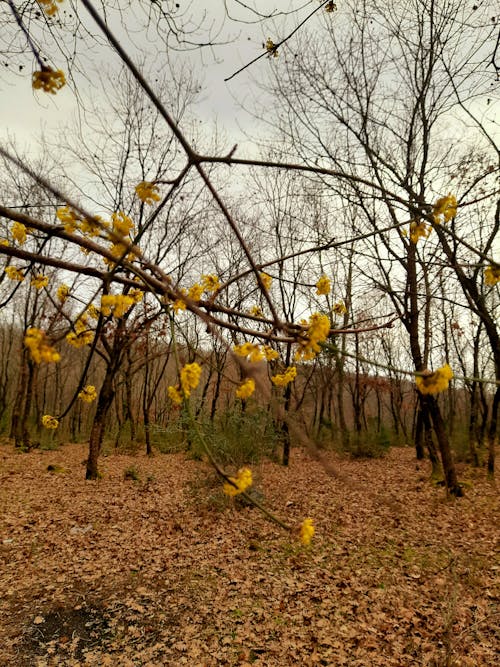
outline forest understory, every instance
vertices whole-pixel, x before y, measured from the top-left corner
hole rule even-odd
[[[148,456],[112,455],[102,458],[102,478],[95,482],[84,481],[85,446],[71,444],[57,450],[17,453],[7,441],[0,448],[1,539],[0,544],[0,665],[19,667],[55,665],[188,666],[275,666],[302,665],[478,667],[495,665],[500,647],[498,518],[500,502],[497,490],[482,470],[458,466],[466,497],[453,500],[430,481],[430,464],[415,461],[413,448],[393,448],[384,459],[355,461],[330,454],[328,471],[305,450],[293,449],[289,469],[268,461],[252,466],[255,487],[271,510],[291,525],[299,526],[305,517],[313,518],[317,531],[310,546],[305,548],[296,537],[264,519],[259,511],[223,494],[220,482],[205,463],[187,459],[185,454]]]

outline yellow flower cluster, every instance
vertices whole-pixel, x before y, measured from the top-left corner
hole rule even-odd
[[[422,394],[436,394],[444,391],[449,387],[449,382],[453,377],[453,372],[449,365],[447,364],[433,372],[423,375],[416,376],[416,384],[418,391]]]
[[[42,289],[42,288],[47,286],[49,282],[49,280],[48,276],[42,274],[38,274],[31,279],[31,285],[37,289],[38,290]]]
[[[341,315],[346,313],[347,309],[343,301],[339,301],[334,304],[334,305],[332,309],[333,313],[340,316]]]
[[[490,265],[485,269],[484,274],[484,279],[486,284],[492,286],[500,282],[500,266],[498,265],[494,266]]]
[[[233,350],[236,355],[246,358],[251,362],[258,362],[264,359],[271,361],[279,357],[279,353],[268,345],[263,345],[246,342],[240,345],[235,345]]]
[[[276,386],[285,386],[294,381],[297,374],[297,370],[295,366],[291,366],[286,369],[284,373],[273,376],[271,378],[272,383]]]
[[[254,393],[255,389],[255,381],[251,378],[247,378],[241,383],[236,391],[236,397],[244,400],[250,397]]]
[[[448,192],[448,195],[437,200],[433,206],[432,216],[435,223],[438,224],[441,222],[441,215],[445,222],[448,222],[457,215],[457,201],[455,196]]]
[[[180,383],[185,397],[189,398],[192,389],[194,389],[198,386],[200,379],[202,370],[200,366],[195,362],[190,364],[186,364],[181,370],[180,375]]]
[[[87,324],[83,318],[79,318],[75,324],[75,332],[69,332],[66,336],[66,341],[72,346],[78,349],[83,347],[92,343],[94,339],[94,332],[88,328]]]
[[[178,299],[173,302],[172,307],[174,311],[176,314],[180,311],[184,311],[186,308],[186,303],[182,299]]]
[[[42,424],[46,429],[53,430],[57,429],[59,425],[59,420],[56,418],[52,416],[47,414],[42,417]]]
[[[87,385],[79,392],[78,396],[81,400],[87,403],[91,403],[97,398],[97,394],[95,386],[91,385]]]
[[[315,529],[313,524],[313,520],[310,518],[306,518],[302,523],[300,529],[300,539],[303,545],[308,546],[311,542],[315,532]]]
[[[57,298],[61,303],[65,303],[65,302],[69,296],[70,292],[70,288],[65,284],[61,284],[58,288],[56,294]]]
[[[243,492],[252,485],[252,471],[248,468],[241,468],[238,472],[236,477],[229,477],[229,481],[224,483],[223,488],[224,493],[232,497],[233,497]]]
[[[122,236],[127,236],[132,229],[134,228],[134,224],[129,216],[127,216],[123,211],[119,211],[112,214],[111,219],[112,226],[113,232]]]
[[[183,396],[182,394],[177,387],[171,386],[169,386],[167,390],[168,395],[172,402],[177,405],[181,405],[183,401]]]
[[[4,238],[0,238],[0,246],[8,247],[10,245],[8,240]]]
[[[328,295],[331,290],[331,284],[330,280],[326,275],[322,275],[316,284],[316,289],[317,287],[316,294],[319,295]]]
[[[268,53],[273,55],[273,57],[278,57],[278,53],[277,48],[272,39],[271,38],[267,38],[265,45],[265,49],[266,49]]]
[[[260,317],[260,318],[264,316],[264,314],[261,307],[256,305],[255,305],[250,308],[249,313],[251,315],[255,317]]]
[[[112,315],[115,317],[119,318],[123,317],[128,310],[133,306],[135,302],[134,298],[128,295],[114,295],[109,294],[101,296],[101,311],[104,316],[108,316]]]
[[[272,283],[272,277],[270,276],[266,273],[260,273],[260,277],[265,289],[269,290]]]
[[[44,332],[37,328],[32,327],[27,330],[25,335],[24,342],[25,346],[29,349],[32,360],[36,363],[46,362],[47,363],[55,363],[61,360],[60,354],[48,343]]]
[[[13,238],[21,245],[25,244],[27,237],[27,229],[25,225],[19,222],[15,222],[12,226],[11,231]]]
[[[32,79],[32,87],[36,90],[40,89],[49,93],[54,94],[64,86],[66,82],[65,76],[63,70],[57,70],[55,71],[49,68],[45,68],[44,70],[33,72]]]
[[[316,312],[311,315],[308,322],[302,321],[301,323],[308,326],[305,338],[299,340],[299,348],[295,355],[295,360],[312,360],[321,349],[319,343],[323,341],[328,337],[330,329],[330,321],[327,315]]]
[[[56,215],[63,225],[66,232],[69,233],[73,233],[79,229],[82,233],[91,237],[95,237],[99,235],[102,227],[106,227],[107,225],[100,216],[95,216],[92,218],[84,218],[68,206],[57,208]],[[88,249],[81,248],[82,251],[88,253]]]
[[[58,10],[58,6],[57,8],[56,2],[61,3],[63,0],[37,0],[39,5],[41,6],[43,10],[48,16],[53,16]]]
[[[198,301],[200,300],[202,296],[204,291],[204,287],[198,283],[195,283],[194,285],[190,287],[187,294],[188,298],[192,300],[193,301]]]
[[[420,238],[426,239],[430,234],[433,229],[428,225],[423,222],[418,223],[416,222],[410,222],[410,238],[412,243],[416,244]]]
[[[139,199],[146,204],[151,205],[155,202],[160,200],[160,197],[157,185],[155,183],[143,181],[135,187],[135,191]]]
[[[218,276],[214,274],[201,275],[203,290],[209,293],[215,293],[219,288],[220,284]]]
[[[22,271],[16,267],[12,266],[9,266],[5,268],[5,273],[10,280],[21,282],[24,280],[24,275]]]

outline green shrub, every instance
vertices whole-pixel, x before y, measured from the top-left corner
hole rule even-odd
[[[124,471],[124,479],[127,480],[140,481],[140,474],[138,470],[135,466],[131,466]]]

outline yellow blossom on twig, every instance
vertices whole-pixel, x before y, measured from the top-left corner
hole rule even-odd
[[[53,430],[57,429],[59,425],[59,420],[56,418],[52,416],[47,414],[42,417],[42,424],[46,429]]]
[[[260,306],[255,305],[250,308],[249,313],[251,315],[255,317],[259,317],[260,318],[264,316],[262,309]]]
[[[40,5],[47,16],[53,16],[58,10],[57,3],[61,3],[63,0],[37,0],[38,4]]]
[[[286,369],[284,373],[274,375],[271,378],[272,383],[276,386],[285,386],[294,381],[297,374],[297,370],[295,366],[291,366]]]
[[[319,279],[316,284],[316,289],[317,287],[316,294],[319,295],[328,295],[331,290],[331,284],[330,280],[326,275],[322,275]]]
[[[429,236],[433,228],[423,222],[418,223],[416,222],[410,222],[410,238],[413,244],[417,244],[418,240],[421,238],[425,239]]]
[[[449,382],[453,377],[453,372],[451,368],[448,364],[446,364],[434,372],[426,371],[421,375],[417,375],[415,380],[418,391],[422,394],[436,394],[444,391],[449,387]]]
[[[266,273],[260,273],[260,277],[265,289],[269,290],[272,283],[272,277]]]
[[[36,363],[46,362],[47,363],[55,363],[61,360],[60,354],[49,344],[43,331],[34,327],[27,329],[24,340],[24,344],[29,350],[33,361]]]
[[[277,47],[274,43],[272,39],[268,37],[265,44],[265,47],[268,53],[273,55],[273,57],[278,57],[278,54]]]
[[[433,206],[432,216],[435,223],[438,224],[441,222],[441,215],[445,222],[448,222],[457,215],[457,201],[455,196],[448,192],[448,195],[437,200]]]
[[[333,313],[337,315],[341,315],[346,313],[347,309],[343,301],[339,301],[334,304],[334,305],[332,309]]]
[[[61,284],[58,288],[56,294],[58,300],[62,303],[64,303],[67,299],[70,294],[70,288],[65,284]]]
[[[319,343],[324,341],[328,337],[330,329],[330,321],[328,316],[317,312],[312,314],[309,319],[307,331],[303,338],[298,341],[299,347],[295,355],[295,360],[309,360],[314,358],[321,349]]]
[[[236,391],[236,397],[244,400],[250,397],[254,393],[255,389],[255,381],[251,378],[247,378],[241,383]]]
[[[97,398],[97,394],[95,386],[91,385],[87,385],[79,392],[78,396],[81,400],[87,403],[92,403]]]
[[[313,520],[310,518],[306,518],[302,523],[300,529],[300,539],[303,545],[308,546],[311,542],[315,532],[315,529],[313,524]]]
[[[160,200],[160,197],[158,187],[155,183],[151,182],[143,181],[135,187],[135,191],[138,197],[142,202],[146,204],[151,205]]]
[[[25,277],[22,271],[16,267],[12,266],[9,266],[5,268],[5,273],[10,280],[21,282],[23,281]]]
[[[26,242],[27,236],[27,229],[25,225],[19,222],[15,222],[12,226],[11,231],[12,235],[17,242],[22,245]]]
[[[219,288],[220,284],[218,276],[214,274],[210,274],[201,276],[203,290],[210,293],[216,292]]]
[[[192,389],[194,389],[198,386],[200,379],[202,370],[200,366],[195,362],[190,364],[186,364],[181,370],[180,375],[180,383],[185,397],[189,398]]]
[[[499,282],[500,282],[500,266],[498,265],[495,266],[491,265],[485,269],[484,274],[484,280],[487,285],[493,286]]]
[[[177,405],[181,405],[183,401],[183,396],[178,387],[170,386],[169,386],[167,390],[168,395],[172,402]]]
[[[34,71],[32,77],[32,87],[36,90],[42,90],[49,93],[54,94],[64,86],[66,82],[64,73],[61,69],[55,71],[49,68],[46,68],[41,71]]]
[[[253,482],[251,470],[248,468],[241,468],[238,472],[236,477],[229,477],[229,481],[224,483],[223,488],[224,493],[232,497],[241,493],[251,486]]]
[[[109,295],[102,295],[101,300],[101,311],[104,316],[108,316],[112,315],[115,317],[119,318],[123,317],[126,313],[135,303],[134,298],[128,295]]]
[[[188,298],[194,301],[199,301],[201,298],[204,291],[204,287],[198,283],[196,283],[188,289],[188,293],[187,294]]]
[[[49,281],[49,280],[48,276],[42,274],[38,274],[32,278],[31,283],[32,286],[39,290],[48,285]]]
[[[234,353],[238,356],[246,358],[253,363],[263,360],[265,355],[260,345],[252,343],[247,342],[240,345],[235,345],[233,349]]]

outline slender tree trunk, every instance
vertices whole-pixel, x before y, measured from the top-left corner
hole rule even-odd
[[[446,485],[448,492],[453,495],[458,497],[463,496],[463,491],[461,486],[459,485],[455,469],[444,422],[436,398],[433,396],[427,395],[422,397],[424,402],[428,407],[440,451],[441,458]]]
[[[89,443],[89,453],[86,470],[86,480],[93,480],[98,479],[99,475],[98,470],[98,460],[100,453],[105,430],[106,419],[114,397],[113,383],[114,369],[113,365],[108,365],[103,384],[99,393],[96,411],[92,427]]]

